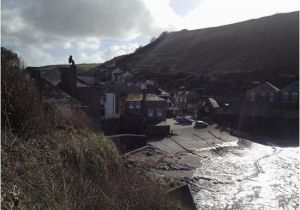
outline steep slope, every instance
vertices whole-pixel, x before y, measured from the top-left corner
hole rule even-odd
[[[299,68],[299,12],[291,12],[293,13],[279,14],[262,18],[224,26],[197,30],[185,30],[169,33],[164,37],[155,41],[131,54],[125,56],[117,62],[117,66],[136,72],[143,72],[143,76],[150,76],[154,74],[177,74],[180,72],[196,75],[214,76],[218,77],[225,74],[252,72],[269,73],[281,73],[294,74],[298,72]]]

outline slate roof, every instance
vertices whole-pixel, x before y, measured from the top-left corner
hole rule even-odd
[[[281,92],[299,92],[299,81],[296,81],[286,86],[279,91]]]
[[[81,102],[76,99],[72,97],[68,94],[57,87],[53,85],[48,81],[46,79],[42,79],[42,94],[43,102],[45,102],[49,104],[70,104],[78,106],[82,106]]]
[[[218,96],[215,97],[215,98],[218,102],[218,104],[225,108],[226,107],[226,111],[225,109],[223,113],[224,114],[239,114],[242,104],[242,99],[239,97]],[[224,105],[226,104],[228,105],[227,107]]]
[[[268,92],[278,92],[279,90],[279,89],[270,83],[269,82],[265,82],[261,84],[260,84],[249,90],[246,92],[263,92],[261,91]]]
[[[164,89],[159,89],[160,91],[160,95],[163,96],[170,96],[170,93],[163,90]]]
[[[77,74],[77,80],[88,85],[93,86],[95,85],[95,78],[93,77],[79,76]]]
[[[128,95],[125,100],[126,101],[142,101],[143,99],[143,94],[135,93],[130,93],[132,94],[128,94]],[[164,99],[154,94],[146,94],[146,101],[165,101]]]
[[[213,98],[208,98],[209,103],[211,104],[213,108],[219,108],[220,107],[216,100]]]
[[[85,87],[90,87],[90,85],[88,85],[85,83],[78,80],[77,81],[77,86],[78,88]]]

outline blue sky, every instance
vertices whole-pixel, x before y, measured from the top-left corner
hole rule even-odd
[[[183,29],[197,29],[228,24],[279,13],[299,11],[299,0],[293,0],[125,0],[19,0],[2,0],[1,11],[1,45],[14,50],[23,58],[27,66],[37,66],[53,64],[66,64],[68,56],[72,54],[76,63],[97,63],[106,61],[116,56],[133,52],[137,47],[147,45],[152,37],[156,37],[164,31],[175,31]]]

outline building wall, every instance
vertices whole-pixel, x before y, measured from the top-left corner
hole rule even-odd
[[[167,111],[167,105],[166,101],[146,101],[143,106],[142,102],[134,101],[136,102],[130,102],[126,101],[124,107],[124,113],[125,117],[134,118],[142,118],[144,117],[149,120],[155,120],[162,121],[166,119]],[[152,109],[153,113],[153,115],[151,116],[149,116],[149,109]],[[161,116],[158,115],[158,109],[162,110],[161,111]],[[136,108],[139,107],[140,104],[140,108]]]
[[[274,103],[278,101],[278,93],[275,91],[263,91],[257,92],[259,91],[252,91],[250,90],[246,92],[246,100],[252,103]]]
[[[76,98],[83,103],[88,106],[89,114],[94,118],[100,119],[101,115],[101,99],[103,99],[103,95],[97,89],[90,87],[79,87],[81,88],[77,88],[77,93],[75,98]]]
[[[167,104],[166,101],[146,101],[145,106],[145,110],[147,118],[151,120],[151,119],[164,120],[166,119],[167,108]],[[153,115],[151,116],[149,116],[149,109],[152,109],[153,111]],[[158,115],[158,110],[160,109],[161,111],[161,115]]]
[[[116,98],[114,93],[105,93],[105,100],[104,104],[105,110],[105,116],[103,117],[111,117],[115,116],[116,112],[115,113],[116,109],[115,111],[116,103]]]
[[[71,66],[69,67],[62,67],[60,68],[61,74],[61,88],[68,93],[72,95],[76,94],[77,82],[77,71],[76,66]]]

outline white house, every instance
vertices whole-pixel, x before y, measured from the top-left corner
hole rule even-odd
[[[110,91],[106,91],[104,92],[104,96],[101,100],[102,114],[102,118],[105,119],[112,118],[116,117],[116,94],[114,92]]]

